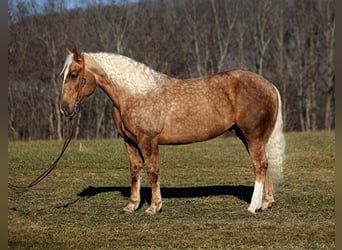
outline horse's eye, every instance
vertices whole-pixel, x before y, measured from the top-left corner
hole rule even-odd
[[[75,81],[76,79],[77,81],[78,75],[76,74],[71,74],[70,76],[71,80]]]

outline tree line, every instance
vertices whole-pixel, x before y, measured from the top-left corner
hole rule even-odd
[[[59,106],[62,82],[60,74],[65,58],[65,49],[77,47],[80,51],[91,52],[105,51],[122,54],[144,63],[156,70],[180,78],[188,78],[201,76],[237,68],[247,69],[262,75],[277,86],[282,96],[285,131],[327,130],[334,129],[335,103],[334,94],[335,90],[334,51],[335,13],[333,0],[311,0],[307,1],[287,0],[189,0],[91,1],[74,9],[69,9],[64,0],[28,1],[8,0],[8,28],[9,32],[8,55],[8,138],[14,140],[63,138],[66,119],[60,113]],[[100,89],[82,106],[77,134],[78,138],[101,138],[116,137],[117,133],[112,116],[113,105]]]

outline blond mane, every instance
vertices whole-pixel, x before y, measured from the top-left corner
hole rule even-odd
[[[105,53],[101,52],[102,53],[84,53],[90,56],[101,66],[113,83],[125,88],[132,93],[139,94],[143,94],[154,90],[163,84],[164,74],[158,72],[153,70],[144,64],[136,61],[132,59],[121,55],[109,53]]]

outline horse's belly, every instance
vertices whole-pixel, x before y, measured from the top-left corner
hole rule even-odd
[[[173,122],[165,124],[165,126],[160,135],[159,140],[159,144],[184,144],[196,142],[203,141],[213,138],[220,135],[230,128],[233,124],[227,119],[222,118],[218,120],[216,119],[210,119],[210,117],[206,117],[205,119],[201,119],[189,117],[184,117],[183,121],[175,119]]]

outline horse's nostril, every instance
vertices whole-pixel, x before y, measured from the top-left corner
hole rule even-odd
[[[74,113],[74,109],[75,110],[73,105],[63,104],[60,107],[61,113],[68,117],[73,116]]]

